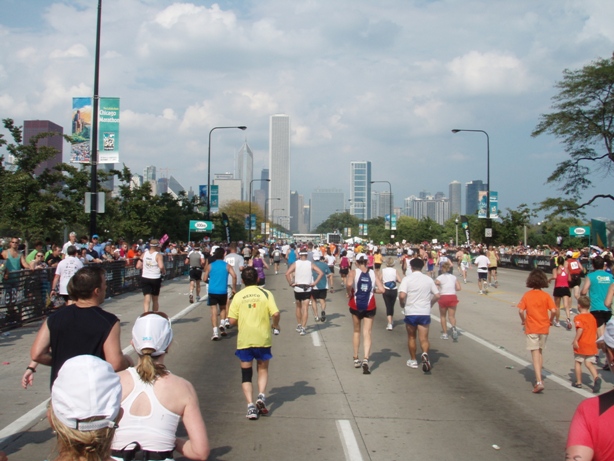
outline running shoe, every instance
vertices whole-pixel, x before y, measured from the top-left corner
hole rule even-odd
[[[357,357],[353,359],[354,363],[354,367],[356,368],[360,368],[361,366],[361,361],[357,358],[359,357]]]
[[[482,290],[478,290],[480,291],[478,292],[481,296],[482,295],[484,294]]]
[[[321,319],[317,316],[314,317],[315,322],[319,322],[320,320]]]
[[[264,416],[268,416],[269,412],[269,411],[266,407],[266,401],[264,393],[260,393],[256,402],[256,406],[259,413],[260,414]]]
[[[301,329],[302,329],[302,325],[300,324],[298,324],[295,330],[300,333]]]
[[[459,340],[458,339],[458,331],[456,327],[452,327],[452,339],[455,341]]]
[[[192,294],[189,294],[189,302],[190,304],[194,303],[194,298]]]
[[[302,326],[301,329],[299,333],[302,336],[306,335],[306,332],[304,328]]]
[[[227,330],[231,328],[231,323],[230,325],[229,319],[225,319],[224,324],[224,325]]]
[[[211,338],[212,341],[218,341],[219,339],[219,335],[218,330],[219,329],[215,328],[213,330],[213,336]]]
[[[544,384],[541,382],[537,382],[534,387],[532,392],[535,393],[541,393],[544,389]]]
[[[440,337],[443,340],[448,340],[449,338],[448,334],[446,333],[442,333]]]
[[[498,288],[498,281],[495,281],[494,286],[494,288]]]
[[[326,318],[326,314],[324,310],[321,311],[320,320],[321,322],[325,322]]]
[[[602,379],[599,375],[595,380],[594,382],[593,389],[593,393],[599,393],[601,389]]]
[[[221,323],[219,327],[219,329],[221,336],[227,336],[227,333],[225,328],[224,323]]]
[[[196,296],[196,302],[200,302],[201,298],[200,296]]]
[[[568,330],[572,330],[573,327],[572,324],[571,320],[568,318],[567,317],[566,325],[566,329]]]
[[[393,326],[392,323],[388,323],[386,329],[387,331],[391,331],[393,330]]]
[[[431,370],[431,366],[428,355],[425,351],[421,356],[422,360],[422,369],[425,373],[430,371]]]
[[[371,373],[369,368],[368,359],[364,359],[362,363],[363,374],[369,374]]]
[[[274,335],[278,335],[280,334],[280,330],[275,328],[273,328],[273,333]]]
[[[407,361],[407,366],[411,368],[416,369],[418,368],[418,364],[416,360],[413,360],[411,359]]]
[[[249,406],[248,404],[248,409],[247,413],[246,418],[252,420],[257,420],[258,418],[258,410],[255,405],[251,404]]]
[[[560,327],[560,323],[561,322],[554,320],[553,319],[552,326],[556,327]]]

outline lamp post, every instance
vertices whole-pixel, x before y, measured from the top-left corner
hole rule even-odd
[[[390,221],[390,242],[392,243],[393,236],[392,223],[393,208],[392,197],[392,189],[390,181],[383,180],[379,180],[377,181],[371,181],[371,184],[378,183],[387,183],[389,187],[389,207],[390,213],[389,211]]]
[[[455,239],[456,247],[457,249],[458,247],[458,223],[459,221],[457,216],[455,219],[456,241]]]
[[[284,211],[286,210],[282,208],[272,209],[272,216],[271,221],[273,224],[274,226],[275,220],[275,212],[278,211]],[[271,227],[272,235],[274,230],[272,227]]]
[[[486,226],[486,237],[489,238],[492,236],[491,222],[490,217],[490,186],[491,188],[490,179],[490,163],[489,140],[489,136],[487,132],[483,130],[463,129],[452,129],[451,131],[455,134],[459,132],[478,132],[482,133],[486,136],[487,150],[487,185],[486,208],[486,217],[487,221]]]
[[[219,127],[215,127],[210,130],[208,138],[208,157],[207,180],[207,220],[210,220],[211,216],[211,199],[210,180],[211,166],[210,162],[211,158],[211,136],[213,131],[219,129],[236,129],[245,130],[248,128],[245,126],[221,126]],[[250,225],[251,228],[251,222]]]
[[[250,181],[249,202],[249,216],[248,223],[249,221],[248,228],[249,228],[248,235],[249,238],[248,241],[251,242],[252,238],[251,217],[252,205],[252,197],[253,199],[252,192],[253,182],[260,181],[270,182],[270,179],[254,179]],[[266,221],[266,217],[265,215],[265,219]]]
[[[94,84],[93,101],[93,109],[91,127],[91,180],[90,189],[91,193],[90,210],[90,237],[97,233],[97,214],[99,206],[98,203],[97,180],[98,146],[98,142],[99,82],[100,50],[101,23],[102,5],[102,0],[98,0],[96,37],[95,54]]]

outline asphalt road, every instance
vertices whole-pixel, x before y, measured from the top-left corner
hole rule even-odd
[[[210,460],[396,460],[417,459],[440,460],[563,460],[566,433],[576,405],[590,394],[590,377],[584,373],[584,390],[570,388],[573,373],[572,332],[552,327],[545,354],[545,392],[532,395],[533,372],[515,305],[523,294],[527,272],[500,269],[500,286],[485,296],[478,295],[475,270],[470,273],[470,283],[462,286],[457,316],[461,333],[458,342],[440,339],[438,309],[434,306],[430,337],[432,372],[407,368],[407,335],[397,303],[394,331],[386,331],[385,307],[380,295],[373,332],[372,373],[368,376],[352,366],[352,325],[344,290],[329,294],[326,323],[315,323],[311,313],[306,336],[300,337],[296,331],[293,295],[283,275],[268,274],[266,287],[274,293],[281,312],[281,334],[274,339],[268,391],[270,415],[251,422],[245,418],[246,407],[240,386],[241,376],[235,352],[236,329],[220,342],[210,342],[209,308],[203,302],[188,306],[187,279],[164,283],[160,308],[178,319],[173,322],[175,338],[166,362],[171,371],[192,381],[198,393],[212,447]],[[40,366],[33,389],[19,388],[20,377],[28,363],[28,352],[38,325],[15,330],[0,339],[2,401],[0,411],[0,448],[9,454],[9,460],[41,460],[53,457],[54,439],[43,413],[48,393],[48,370]],[[110,300],[104,307],[121,317],[122,346],[128,346],[132,322],[141,313],[142,296],[136,292]],[[611,389],[612,375],[605,371],[602,392]],[[340,278],[335,274],[335,286],[340,288]]]

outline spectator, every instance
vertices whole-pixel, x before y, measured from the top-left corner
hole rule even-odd
[[[34,243],[34,249],[30,252],[26,258],[26,261],[29,265],[32,261],[34,261],[37,254],[43,250],[43,242],[39,240]]]
[[[68,303],[69,299],[68,292],[68,284],[70,279],[77,271],[83,267],[83,263],[77,258],[77,248],[74,246],[69,246],[67,250],[67,257],[58,264],[52,284],[52,289],[51,293],[59,294]]]
[[[61,253],[62,253],[63,257],[66,257],[68,247],[72,245],[78,249],[82,246],[75,240],[77,240],[76,233],[72,231],[69,235],[69,241],[67,242],[63,245]]]
[[[59,246],[54,244],[52,247],[51,255],[50,253],[45,259],[45,261],[49,267],[54,268],[58,265],[61,260],[62,262],[61,250]]]

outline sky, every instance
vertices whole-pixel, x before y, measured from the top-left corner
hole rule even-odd
[[[100,95],[121,98],[120,161],[140,175],[147,164],[168,170],[186,189],[206,183],[208,136],[212,127],[246,125],[248,130],[214,130],[211,139],[211,174],[234,171],[235,155],[246,140],[254,154],[254,179],[268,166],[270,115],[281,113],[291,116],[291,188],[304,196],[306,204],[315,189],[342,189],[349,199],[350,161],[372,161],[372,179],[390,181],[397,208],[406,197],[425,191],[447,194],[450,181],[486,180],[486,135],[467,132],[452,134],[454,128],[486,131],[489,135],[491,190],[498,192],[501,212],[561,195],[555,186],[546,184],[547,177],[566,156],[561,141],[549,135],[530,137],[541,116],[551,110],[551,99],[565,69],[578,69],[597,59],[610,57],[614,49],[614,2],[603,0],[233,0],[223,1],[103,0],[100,75]],[[0,0],[0,118],[13,118],[20,126],[24,120],[48,119],[70,130],[72,97],[93,95],[97,1],[93,0]],[[614,205],[605,199],[587,210],[587,217],[612,217]],[[604,192],[606,179],[598,178],[592,193]],[[374,190],[388,191],[388,184],[374,184]],[[64,160],[69,161],[69,145],[64,146]]]

